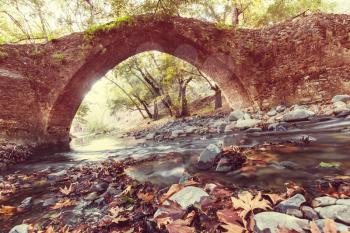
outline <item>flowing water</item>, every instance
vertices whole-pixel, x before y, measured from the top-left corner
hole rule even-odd
[[[163,186],[178,182],[185,171],[191,174],[195,174],[209,181],[217,181],[230,185],[249,186],[256,185],[265,189],[276,190],[284,189],[284,183],[292,181],[302,184],[306,184],[326,176],[350,176],[350,120],[330,119],[324,121],[296,123],[292,130],[281,132],[267,132],[246,134],[242,133],[236,133],[228,135],[197,136],[181,138],[171,141],[158,143],[141,139],[137,140],[130,138],[121,138],[114,135],[103,135],[87,138],[75,138],[71,144],[72,150],[66,153],[44,154],[35,157],[29,161],[15,166],[8,170],[2,172],[0,176],[17,172],[29,173],[46,169],[57,171],[92,161],[102,161],[109,157],[122,160],[128,158],[142,159],[152,155],[158,155],[159,159],[144,163],[128,168],[126,172],[132,177],[142,182],[147,181]],[[226,146],[234,144],[246,147],[271,143],[275,143],[283,146],[277,146],[272,150],[263,150],[252,155],[258,160],[262,161],[263,166],[252,166],[238,172],[220,173],[212,171],[201,171],[196,168],[195,162],[202,150],[212,143],[219,144]],[[41,188],[20,190],[14,198],[5,204],[17,205],[26,197],[31,196],[35,199],[42,199],[49,195],[51,189],[45,186]],[[336,166],[329,168],[323,167],[319,164],[335,164]],[[170,153],[177,153],[170,160],[166,155]],[[309,143],[302,143],[308,138]],[[292,141],[298,143],[288,143]]]

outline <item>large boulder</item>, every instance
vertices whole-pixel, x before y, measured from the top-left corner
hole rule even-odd
[[[342,222],[348,224],[350,224],[350,206],[346,205],[330,205],[332,206],[320,207],[316,208],[315,211],[318,212],[321,217],[322,218],[327,219],[325,218],[331,219]]]
[[[336,223],[336,228],[338,232],[348,232],[350,231],[350,227],[349,227],[345,225],[340,223]],[[325,221],[327,220],[321,219],[317,220],[315,222],[319,229],[325,229]]]
[[[328,206],[336,204],[337,199],[336,199],[332,197],[326,196],[322,196],[324,197],[318,197],[313,200],[311,204],[311,205],[313,208],[320,207]]]
[[[239,129],[246,129],[254,127],[260,123],[262,122],[260,120],[252,119],[239,119],[237,122],[235,127]]]
[[[208,169],[212,167],[214,163],[216,158],[219,154],[221,151],[221,150],[218,146],[214,144],[210,144],[204,151],[202,151],[198,159],[198,168],[203,169]]]
[[[278,211],[284,213],[288,213],[286,212],[290,209],[299,209],[302,204],[306,202],[306,200],[304,196],[300,194],[297,194],[292,197],[279,203],[275,208]]]
[[[176,202],[184,209],[196,203],[196,202],[200,202],[201,198],[209,196],[203,189],[197,187],[191,186],[187,186],[176,193],[169,198],[171,201],[175,201]]]
[[[299,121],[306,120],[315,115],[315,113],[311,111],[304,109],[296,109],[290,112],[285,114],[282,118],[282,120],[288,122]]]
[[[300,219],[289,215],[276,212],[261,212],[263,213],[259,213],[254,216],[255,224],[256,222],[254,232],[259,233],[264,233],[268,232],[271,233],[275,233],[279,232],[277,228],[283,229],[294,230],[298,232],[306,232],[305,230],[309,229],[309,221],[304,219]]]
[[[10,230],[9,233],[28,233],[29,225],[27,224],[19,224],[21,225],[17,225]]]
[[[333,103],[336,102],[340,101],[345,102],[346,102],[350,101],[350,95],[337,95],[333,97],[332,100]]]
[[[240,119],[243,119],[244,115],[244,113],[240,110],[236,110],[232,112],[231,112],[229,116],[229,121],[236,121]]]

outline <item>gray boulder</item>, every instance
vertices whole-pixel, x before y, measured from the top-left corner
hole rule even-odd
[[[21,225],[17,225],[10,230],[9,233],[28,233],[28,231],[29,225],[27,224],[19,224]]]
[[[290,112],[285,114],[282,118],[282,120],[287,122],[298,121],[306,120],[315,115],[315,113],[311,111],[304,109],[296,109]]]
[[[231,112],[228,119],[230,120],[228,121],[236,121],[243,118],[244,117],[244,113],[240,110],[236,110],[232,112]]]
[[[284,213],[288,213],[286,212],[290,209],[294,209],[298,210],[302,204],[306,202],[306,200],[304,196],[300,194],[297,194],[292,197],[279,203],[275,208],[278,211]]]
[[[340,223],[336,223],[336,228],[338,232],[346,232],[350,231],[350,227],[349,227],[345,225]],[[320,220],[316,220],[315,222],[319,229],[324,229],[325,225],[325,220],[323,219],[318,219]]]
[[[176,202],[184,209],[196,203],[196,202],[200,202],[201,198],[204,197],[208,197],[209,195],[202,189],[197,187],[191,186],[187,186],[176,193],[169,198],[171,201],[175,201]]]
[[[337,205],[346,205],[350,206],[350,199],[338,199],[336,202]]]
[[[350,206],[344,205],[330,205],[332,206],[320,207],[316,208],[315,211],[319,213],[320,217],[326,219],[326,218],[331,219],[342,222],[346,224],[350,224]]]
[[[267,111],[267,116],[271,117],[276,115],[277,113],[278,112],[274,109],[270,110],[268,113]]]
[[[318,207],[322,207],[336,204],[337,199],[336,199],[332,197],[326,196],[322,196],[324,197],[318,197],[313,200],[311,204],[312,207],[314,208]]]
[[[207,169],[213,166],[215,160],[218,155],[221,151],[221,150],[218,146],[214,144],[210,144],[204,151],[202,151],[198,159],[198,167],[201,169]]]
[[[265,233],[267,232],[272,233],[276,233],[278,232],[278,228],[285,229],[294,230],[298,232],[306,232],[306,231],[309,227],[309,221],[304,219],[300,219],[289,215],[276,212],[261,212],[263,213],[259,213],[254,216],[255,224],[256,222],[254,232],[259,233]]]
[[[239,119],[237,122],[235,127],[239,129],[246,129],[251,128],[255,126],[261,122],[260,120],[252,119]]]
[[[311,220],[315,220],[319,219],[319,217],[317,213],[314,209],[309,206],[302,206],[301,208],[301,212],[302,211],[305,218]]]
[[[332,102],[336,102],[341,101],[345,102],[350,101],[350,95],[337,95],[332,98]]]
[[[276,107],[276,112],[280,113],[284,111],[285,111],[286,107],[282,105],[280,105]]]

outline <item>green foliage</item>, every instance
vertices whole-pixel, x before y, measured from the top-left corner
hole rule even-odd
[[[85,32],[85,35],[90,39],[94,37],[94,35],[95,35],[102,32],[107,32],[119,27],[122,25],[132,25],[134,21],[134,18],[130,16],[123,16],[116,19],[112,22],[105,24],[94,24],[89,27]]]
[[[341,164],[337,162],[320,162],[319,167],[324,168],[336,168],[340,167]]]
[[[223,23],[220,22],[215,24],[217,29],[222,30],[230,30],[234,27],[231,25],[230,25]]]

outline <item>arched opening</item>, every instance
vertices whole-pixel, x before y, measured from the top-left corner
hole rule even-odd
[[[138,126],[163,123],[171,119],[192,116],[201,116],[228,112],[230,108],[218,85],[209,77],[196,67],[185,61],[168,54],[156,51],[148,51],[136,55],[127,59],[109,71],[99,80],[98,80],[86,94],[76,113],[71,125],[70,130],[71,135],[79,137],[94,134],[113,132],[121,133],[130,130],[136,129]]]
[[[50,144],[55,144],[61,147],[69,144],[69,133],[72,121],[84,97],[94,83],[106,74],[110,70],[130,57],[148,51],[157,51],[165,53],[181,59],[194,67],[198,75],[209,77],[215,82],[216,87],[222,91],[222,95],[230,97],[230,106],[240,106],[250,104],[252,101],[248,93],[248,88],[243,85],[241,78],[237,77],[233,71],[234,62],[230,57],[220,53],[210,55],[205,49],[192,43],[184,43],[184,38],[168,38],[159,40],[160,43],[139,41],[136,48],[134,47],[123,46],[117,41],[112,41],[109,46],[98,46],[91,51],[91,55],[87,56],[87,60],[81,65],[68,81],[53,103],[48,115],[47,114],[45,141]]]

